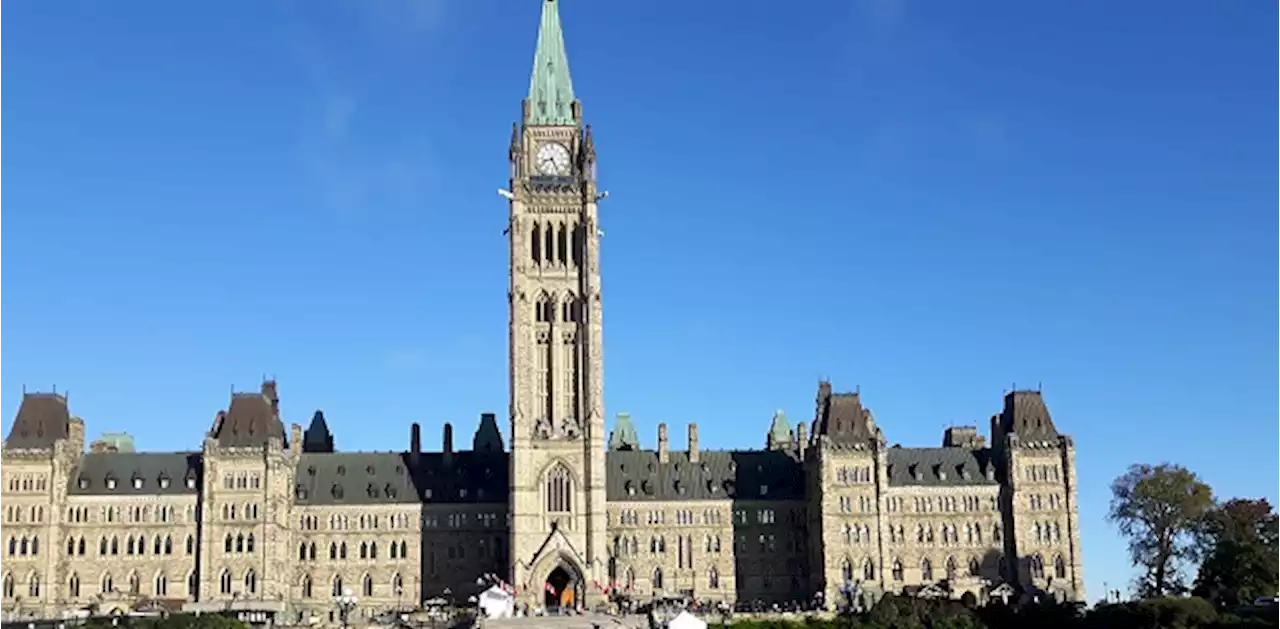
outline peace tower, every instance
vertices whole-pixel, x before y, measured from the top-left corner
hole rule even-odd
[[[538,589],[544,580],[554,588],[577,588],[587,582],[606,582],[605,458],[602,349],[602,310],[595,150],[590,125],[584,125],[581,102],[575,98],[556,0],[544,0],[528,94],[522,105],[521,121],[513,126],[510,149],[510,280],[509,297],[511,480],[510,493],[512,580]],[[588,597],[599,588],[582,588]]]

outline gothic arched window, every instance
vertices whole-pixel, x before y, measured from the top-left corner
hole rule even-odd
[[[921,563],[921,577],[922,581],[927,582],[933,581],[933,569],[931,561],[928,558],[924,558]]]
[[[546,504],[548,513],[568,513],[572,511],[572,477],[568,469],[563,464],[557,464],[547,476],[546,485]]]
[[[1057,555],[1054,560],[1054,572],[1055,578],[1063,579],[1067,577],[1065,559],[1061,555]]]

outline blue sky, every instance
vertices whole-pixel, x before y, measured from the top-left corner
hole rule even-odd
[[[1086,570],[1092,598],[1130,577],[1122,542],[1104,519],[1111,480],[1133,462],[1179,461],[1202,475],[1220,494],[1276,497],[1276,384],[1275,3],[1243,1],[921,3],[907,0],[665,3],[575,1],[561,9],[576,90],[596,131],[604,186],[613,194],[603,206],[607,409],[631,412],[649,445],[665,420],[683,448],[683,424],[699,422],[704,447],[760,447],[773,409],[810,419],[818,377],[861,391],[892,442],[935,446],[947,424],[987,424],[1008,387],[1041,385],[1058,425],[1077,439]],[[82,2],[6,3],[10,213],[3,260],[8,350],[0,393],[6,430],[24,388],[66,390],[91,434],[127,429],[144,449],[194,449],[232,388],[253,389],[264,373],[278,376],[286,420],[303,423],[322,407],[342,449],[403,449],[413,420],[434,436],[448,420],[469,436],[480,412],[506,412],[505,204],[493,191],[505,183],[508,134],[527,89],[539,6],[535,0]]]

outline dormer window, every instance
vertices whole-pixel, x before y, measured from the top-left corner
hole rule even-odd
[[[686,493],[686,487],[681,481],[677,480],[674,484],[674,488],[678,494],[682,495]]]
[[[341,465],[339,465],[336,469],[336,473],[341,476],[341,475],[345,475],[345,466]]]
[[[141,489],[143,486],[143,480],[140,476],[135,476],[131,478],[133,489]]]
[[[708,491],[713,494],[717,493],[719,490],[719,484],[714,480],[708,480],[707,485]]]
[[[296,484],[295,494],[298,500],[306,500],[308,495],[307,488],[302,484]]]
[[[196,489],[197,483],[197,478],[193,475],[188,475],[186,478],[186,487],[193,490]]]
[[[116,489],[116,477],[108,475],[105,480],[105,484],[107,489]]]
[[[388,482],[383,489],[384,495],[390,498],[396,498],[396,489]]]
[[[376,498],[378,495],[378,491],[374,484],[371,483],[367,485],[367,495],[372,498]]]
[[[985,470],[985,475],[988,480],[994,480],[995,474],[994,466],[988,465]]]
[[[646,480],[642,482],[642,491],[647,495],[653,495],[653,485],[650,480]]]
[[[170,485],[170,481],[169,477],[165,475],[161,475],[158,480],[159,487],[162,489],[167,489]]]
[[[89,479],[84,476],[80,476],[78,480],[78,487],[82,490],[88,489],[89,485]]]
[[[339,500],[343,498],[344,492],[342,486],[338,484],[334,484],[331,489],[331,494],[333,498]]]
[[[759,492],[761,496],[766,496],[768,495],[769,487],[767,484],[763,484],[761,485],[760,486],[760,492]]]
[[[625,484],[625,490],[628,495],[634,496],[636,492],[635,485],[633,481],[628,480]]]
[[[935,472],[937,476],[940,480],[947,480],[947,473],[945,469],[941,465],[935,466]]]
[[[960,477],[967,480],[971,477],[969,470],[966,465],[959,465],[958,470]]]
[[[459,494],[459,498],[464,499],[468,498],[469,492],[467,488],[460,488],[458,494]]]
[[[366,467],[366,473],[370,475],[374,475],[375,473],[375,468],[371,465]]]
[[[423,490],[423,496],[424,500],[431,500],[433,497],[433,491],[430,487]]]
[[[307,474],[310,476],[315,476],[317,472],[316,467],[313,465],[307,467]]]
[[[922,480],[922,473],[920,470],[918,465],[912,464],[909,469],[909,472],[912,478],[916,480]]]

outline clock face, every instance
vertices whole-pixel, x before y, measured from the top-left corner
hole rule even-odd
[[[546,175],[567,175],[570,171],[570,153],[564,145],[557,143],[545,143],[538,148],[535,158],[535,165],[539,173]]]

